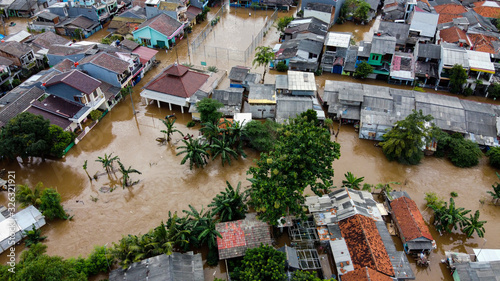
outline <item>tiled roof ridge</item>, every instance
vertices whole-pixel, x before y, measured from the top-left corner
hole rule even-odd
[[[419,232],[420,237],[424,236],[422,231],[418,223],[416,223],[416,219],[411,208],[410,209],[409,202],[406,200],[409,199],[405,196],[402,197],[404,203],[409,211],[411,217],[413,221],[414,221],[417,228]]]
[[[37,105],[33,103],[32,102],[31,107],[32,107],[36,108],[51,114],[65,118],[70,118],[73,117],[60,112],[48,110],[48,109],[42,106]]]
[[[369,239],[368,238],[368,233],[366,232],[364,223],[361,221],[362,219],[360,215],[357,215],[355,216],[359,223],[361,227],[361,229],[363,233],[364,238],[366,242],[369,246],[368,248],[370,252],[370,255],[378,271],[378,264],[377,259],[374,254],[372,250],[372,246]]]

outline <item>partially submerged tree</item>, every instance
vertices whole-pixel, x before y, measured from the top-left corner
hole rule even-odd
[[[280,18],[277,20],[276,27],[279,32],[284,32],[284,31],[290,22],[294,20],[294,17],[292,16],[286,16],[281,18]]]
[[[61,197],[59,193],[55,189],[51,188],[47,188],[42,191],[40,198],[41,202],[40,206],[40,210],[45,217],[50,220],[57,218],[66,220],[68,218],[68,214],[64,210],[61,204]]]
[[[467,218],[466,215],[471,212],[461,207],[456,207],[454,199],[450,198],[449,206],[446,201],[443,206],[440,207],[436,205],[428,205],[434,212],[434,224],[439,232],[445,231],[449,233],[453,230],[456,230],[465,226],[467,222]]]
[[[47,238],[47,236],[42,236],[41,233],[41,229],[36,229],[34,225],[33,226],[31,230],[25,230],[24,233],[25,237],[26,235],[25,242],[26,247],[30,247],[33,245],[41,242]]]
[[[268,65],[273,60],[275,56],[273,52],[271,47],[263,46],[259,46],[255,49],[256,51],[255,56],[251,66],[253,66],[257,65],[257,67],[263,66],[264,67],[264,71],[262,79],[262,83],[264,83]]]
[[[216,195],[212,200],[208,207],[212,207],[212,215],[220,217],[221,222],[233,221],[234,220],[244,219],[247,212],[247,206],[245,203],[248,193],[247,191],[240,192],[241,182],[239,182],[235,190],[227,180],[226,182],[227,186],[225,190]]]
[[[472,237],[475,231],[479,237],[483,239],[485,231],[484,224],[488,222],[486,221],[480,221],[479,218],[480,214],[479,210],[476,210],[476,212],[468,218],[464,228],[463,227],[463,231],[467,236],[468,237]]]
[[[277,132],[281,125],[276,122],[272,120],[268,119],[263,124],[261,121],[253,120],[245,124],[242,133],[244,138],[248,141],[248,145],[252,148],[262,152],[271,150],[277,137]]]
[[[38,182],[32,190],[27,184],[22,185],[18,185],[16,189],[16,198],[15,198],[18,203],[20,203],[21,207],[24,208],[30,205],[32,205],[36,207],[40,206],[41,202],[40,196],[44,187],[42,182]]]
[[[242,263],[242,265],[239,269],[238,275],[240,276],[240,280],[245,281],[261,280],[278,281],[285,280],[286,275],[285,272],[285,268],[286,254],[275,249],[271,246],[267,245],[261,245],[260,247],[246,250]]]
[[[100,162],[105,169],[108,174],[109,174],[110,171],[113,171],[113,165],[114,161],[119,161],[119,157],[117,156],[112,156],[113,153],[110,153],[108,156],[105,152],[104,157],[100,157],[100,155],[97,160],[94,161],[99,162]]]
[[[355,176],[350,172],[346,172],[348,173],[344,174],[345,178],[345,180],[342,180],[342,187],[345,187],[354,189],[359,190],[362,182],[364,181],[364,177],[359,177],[359,178]]]
[[[462,93],[464,84],[467,82],[467,75],[466,71],[461,65],[457,64],[455,64],[450,70],[450,78],[449,76],[450,82],[450,92],[457,94],[461,94]]]
[[[127,168],[118,160],[119,167],[120,171],[122,174],[122,186],[123,188],[128,187],[131,185],[130,178],[130,174],[134,173],[141,174],[142,174],[141,172],[135,169],[134,169],[130,166]]]
[[[326,129],[314,125],[314,121],[309,122],[302,116],[291,120],[281,129],[273,149],[268,154],[262,153],[255,167],[250,167],[248,174],[252,175],[251,181],[252,185],[250,192],[251,199],[249,203],[254,207],[259,214],[260,219],[276,226],[280,218],[288,215],[303,216],[305,213],[303,209],[304,198],[303,193],[306,187],[310,187],[315,194],[320,195],[324,192],[328,192],[333,185],[333,173],[332,162],[340,157],[340,145],[330,140],[330,135]]]
[[[176,121],[176,118],[164,118],[166,119],[161,119],[161,120],[166,127],[166,130],[161,130],[161,132],[167,135],[167,142],[170,142],[171,138],[171,135],[176,132],[182,135],[182,132],[177,129],[176,128],[174,125]]]
[[[188,140],[183,140],[185,145],[177,148],[182,150],[176,155],[186,154],[182,160],[181,165],[185,164],[187,160],[189,160],[190,170],[192,170],[193,166],[202,168],[209,162],[207,162],[209,155],[207,151],[208,148],[208,144],[200,141],[199,139],[195,139],[190,137]]]
[[[424,155],[423,150],[428,142],[431,141],[434,124],[429,123],[434,119],[431,115],[426,115],[424,116],[421,110],[415,111],[401,121],[397,121],[393,128],[383,136],[384,141],[381,144],[383,151],[387,158],[391,161],[395,160],[401,163],[413,165],[419,164]]]
[[[496,182],[492,185],[493,191],[488,191],[486,192],[492,196],[492,200],[495,205],[499,203],[498,202],[500,199],[500,183]],[[497,171],[496,174],[497,176],[500,180],[500,175]]]
[[[373,67],[369,64],[366,62],[364,61],[359,64],[358,65],[355,70],[354,75],[355,78],[365,79],[369,74],[373,73]]]
[[[486,154],[489,158],[489,164],[493,167],[497,169],[500,169],[500,147],[491,147],[487,153]]]
[[[216,100],[208,98],[201,99],[203,100],[198,101],[196,105],[197,109],[200,114],[200,119],[201,123],[208,123],[217,124],[217,123],[222,116],[222,113],[217,110],[225,105]]]

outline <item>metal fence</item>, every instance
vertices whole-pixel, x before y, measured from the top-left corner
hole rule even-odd
[[[192,42],[191,45],[191,52],[195,54],[196,51],[213,29],[214,27],[211,23],[212,20],[218,17],[222,20],[222,15],[224,11],[226,4],[224,4],[211,19],[207,20],[208,23],[205,27]]]
[[[265,23],[263,27],[257,35],[253,36],[252,40],[250,44],[245,51],[240,50],[221,47],[207,46],[203,46],[204,57],[214,57],[217,59],[225,59],[235,61],[243,62],[247,62],[249,58],[251,58],[255,50],[263,41],[265,36],[277,18],[278,12],[276,9],[271,16],[266,18]],[[202,41],[197,45],[196,48],[198,48]],[[192,43],[192,48],[195,47]],[[206,34],[203,38],[206,38]]]

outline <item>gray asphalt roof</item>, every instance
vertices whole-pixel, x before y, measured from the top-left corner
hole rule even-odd
[[[432,44],[418,44],[418,52],[417,56],[419,57],[433,59],[440,59],[441,57],[441,47],[440,45]]]
[[[0,127],[4,126],[13,118],[25,110],[30,106],[32,102],[40,97],[44,94],[43,90],[37,87],[34,87],[30,89],[23,89],[19,87],[13,90],[19,93],[18,98],[11,102],[0,111]]]
[[[385,21],[381,21],[379,27],[378,32],[380,32],[384,35],[393,36],[396,38],[396,43],[402,45],[406,44],[406,39],[407,41],[410,25],[408,24],[391,22]]]
[[[396,38],[391,36],[385,36],[381,37],[375,36],[372,40],[372,44],[371,53],[384,55],[385,54],[394,54],[396,45]]]
[[[466,281],[483,281],[496,280],[500,274],[500,261],[492,261],[490,262],[474,262],[458,263],[454,264],[457,273],[460,279]]]
[[[358,56],[361,57],[369,57],[371,52],[372,47],[372,43],[370,42],[361,41],[358,50]]]
[[[232,80],[241,82],[244,81],[246,76],[250,69],[250,68],[243,66],[234,66],[236,67],[232,67],[228,76],[229,79]]]
[[[439,14],[434,14],[423,12],[415,12],[411,22],[410,29],[411,30],[420,32],[420,36],[431,37],[431,38],[435,36],[437,26],[439,17]]]
[[[286,75],[276,75],[275,78],[276,89],[288,89],[288,76]]]

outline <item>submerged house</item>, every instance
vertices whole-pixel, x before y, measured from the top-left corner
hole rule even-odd
[[[436,246],[435,241],[430,232],[416,204],[405,191],[401,192],[393,191],[390,194],[393,199],[390,201],[391,215],[399,233],[400,238],[403,243],[404,251],[408,254],[416,255],[423,252],[429,254]]]
[[[370,56],[368,62],[373,68],[373,73],[379,75],[390,76],[390,71],[391,63],[395,52],[396,44],[396,38],[391,36],[375,36],[372,41],[371,45]]]
[[[338,74],[342,74],[345,62],[352,37],[352,33],[344,32],[329,32],[326,37],[324,45],[324,49],[320,67],[325,72],[329,72]]]
[[[439,66],[441,59],[441,46],[433,44],[423,44],[417,43],[414,53],[416,57],[415,66],[415,77],[420,83],[420,87],[436,87],[439,77]]]
[[[237,88],[231,87],[223,90],[214,90],[212,95],[212,99],[216,100],[222,103],[223,107],[219,108],[218,111],[222,113],[226,117],[234,117],[234,115],[241,112],[242,106],[243,94],[244,88]]]
[[[330,117],[337,120],[346,120],[350,122],[360,121],[360,112],[364,94],[363,85],[361,84],[327,80],[325,83],[323,101],[329,107],[327,112]]]
[[[183,36],[185,23],[181,23],[165,14],[162,13],[142,23],[137,29],[133,31],[133,35],[135,40],[139,40],[140,43],[144,43],[148,47],[166,48],[169,49],[176,44],[176,40],[177,40]]]
[[[252,118],[262,119],[271,118],[275,118],[276,114],[276,105],[277,101],[276,97],[275,84],[254,84],[249,86],[248,102],[248,106],[245,105],[245,112],[252,113]]]
[[[230,87],[241,88],[248,88],[249,83],[250,84],[254,84],[258,83],[261,79],[261,75],[259,74],[254,73],[250,73],[250,69],[249,67],[241,66],[235,66],[233,67],[232,67],[228,76],[228,77],[230,81]]]
[[[270,68],[271,67],[277,68],[277,64],[281,62],[288,66],[290,70],[307,71],[311,71],[313,72],[317,70],[319,65],[319,58],[323,48],[324,36],[317,35],[309,33],[304,34],[298,34],[296,38],[287,40],[283,43],[275,54],[275,60],[271,62]]]

